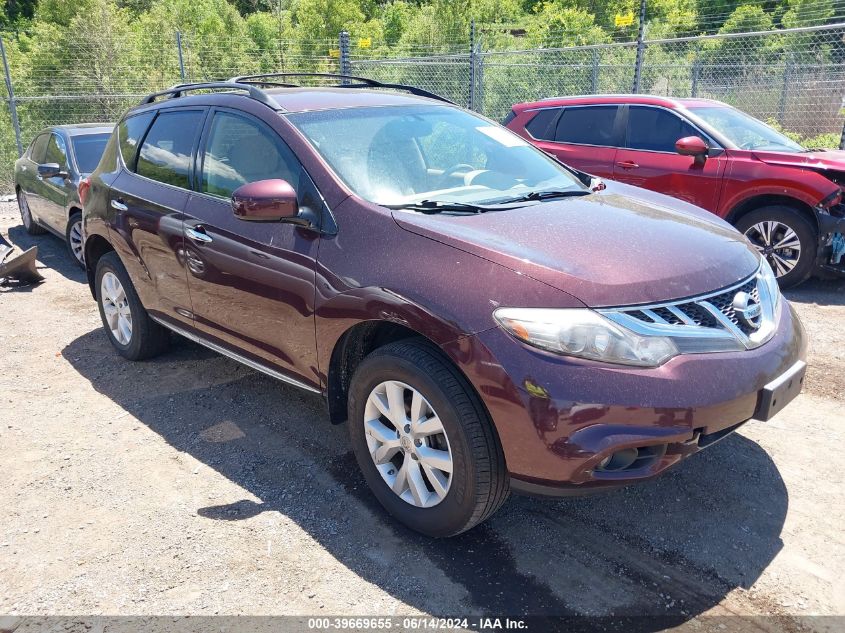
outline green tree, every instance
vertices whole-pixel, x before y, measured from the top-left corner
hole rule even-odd
[[[757,4],[748,4],[737,7],[733,12],[719,29],[720,34],[733,33],[737,33],[772,30],[774,26],[771,16],[763,10],[761,6]]]
[[[34,19],[36,10],[38,4],[38,0],[7,0],[4,4],[5,16],[4,22],[15,24],[24,21]]]
[[[788,0],[786,4],[788,8],[784,14],[781,21],[784,28],[791,28],[823,24],[829,21],[835,14],[835,10],[833,4],[833,0]]]
[[[470,16],[468,3],[451,2],[447,0],[434,0],[429,3],[421,6],[411,17],[406,26],[399,43],[401,47],[422,53],[426,51],[449,50],[455,47],[455,43],[466,45],[468,40]]]
[[[225,0],[170,0],[156,3],[134,23],[140,46],[147,56],[144,63],[157,80],[179,78],[175,43],[175,31],[181,31],[184,50],[184,58],[189,79],[219,79],[255,69],[249,54],[253,47],[249,38],[245,21],[234,7]]]
[[[364,14],[356,0],[298,0],[293,6],[292,11],[293,19],[298,35],[303,41],[312,40],[336,40],[339,31],[352,29],[357,25],[362,24],[365,20]]]
[[[608,42],[610,38],[602,28],[595,23],[595,16],[581,9],[570,7],[568,0],[549,0],[535,7],[536,14],[529,23],[527,30],[529,43],[535,45],[549,48],[575,46]]]
[[[409,22],[416,9],[408,3],[402,0],[395,0],[384,4],[382,11],[382,19],[385,42],[391,46],[397,45],[405,29],[405,25]]]
[[[37,4],[36,17],[38,21],[56,24],[64,27],[68,27],[75,16],[89,10],[92,4],[91,0],[80,0],[75,2],[64,0],[41,0]]]
[[[278,2],[273,0],[229,0],[232,3],[242,16],[248,16],[257,12],[271,12],[275,9],[277,9]]]

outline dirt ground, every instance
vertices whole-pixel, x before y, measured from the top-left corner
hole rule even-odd
[[[37,243],[45,282],[37,287],[0,291],[0,509],[0,615],[99,614],[122,615],[370,615],[433,614],[678,615],[690,630],[718,630],[713,615],[767,615],[753,621],[753,630],[842,630],[845,620],[812,616],[845,614],[845,450],[845,281],[812,282],[788,294],[809,332],[811,347],[806,391],[770,423],[754,422],[654,481],[600,496],[553,501],[513,497],[492,520],[458,539],[432,541],[411,533],[388,518],[369,496],[349,452],[345,427],[329,425],[323,402],[183,340],[163,357],[144,363],[126,362],[111,350],[84,279],[57,238],[26,236],[13,202],[0,205],[0,231],[22,248]]]

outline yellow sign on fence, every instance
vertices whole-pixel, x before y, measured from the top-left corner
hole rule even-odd
[[[339,58],[340,56],[340,50],[338,49],[329,49],[328,53],[329,57],[335,58]]]
[[[371,38],[367,37],[368,38],[359,38],[358,43],[358,47],[361,48],[370,48],[372,43]]]
[[[615,14],[615,26],[619,28],[624,27],[631,26],[634,21],[634,17],[633,12],[629,12],[626,14]]]

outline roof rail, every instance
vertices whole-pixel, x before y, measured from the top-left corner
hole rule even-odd
[[[388,83],[358,76],[328,73],[286,72],[276,72],[274,73],[263,73],[251,75],[245,75],[232,77],[229,82],[247,85],[286,87],[301,87],[300,84],[287,82],[277,82],[265,79],[269,78],[302,77],[317,77],[356,81],[358,84],[346,84],[342,83],[337,87],[352,88],[386,88],[406,91],[412,94],[433,99],[454,105],[452,101],[442,96],[418,87],[394,83]]]
[[[169,98],[177,98],[182,96],[186,92],[198,90],[221,89],[247,91],[249,97],[264,104],[275,110],[280,110],[279,105],[265,92],[255,85],[230,81],[221,81],[219,82],[189,83],[175,85],[165,90],[149,94],[141,100],[140,104],[143,105],[155,102],[156,98],[164,96],[169,96]]]

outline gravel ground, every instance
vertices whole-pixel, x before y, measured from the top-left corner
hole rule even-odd
[[[22,248],[37,243],[46,283],[26,289],[0,289],[0,453],[2,460],[0,547],[0,615],[98,614],[121,615],[252,615],[551,614],[678,615],[690,630],[708,630],[712,615],[767,615],[750,626],[755,630],[834,630],[845,622],[813,615],[845,615],[845,537],[843,403],[845,399],[845,282],[812,282],[789,294],[812,338],[806,392],[770,423],[751,421],[738,432],[655,481],[595,497],[550,501],[513,497],[490,522],[456,539],[431,541],[411,533],[388,518],[369,496],[349,452],[345,428],[329,425],[323,402],[183,340],[163,357],[144,363],[125,362],[110,349],[81,270],[73,266],[61,241],[51,236],[31,238],[22,230],[14,203],[1,203],[0,230]]]

